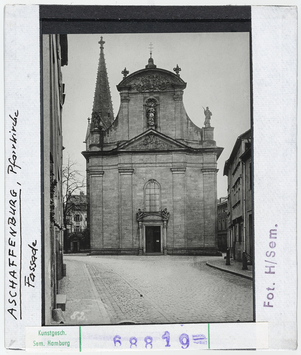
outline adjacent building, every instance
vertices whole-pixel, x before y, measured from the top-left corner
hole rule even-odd
[[[224,173],[228,178],[228,226],[227,245],[230,247],[231,255],[235,260],[241,261],[243,252],[245,252],[250,263],[253,259],[253,221],[252,176],[252,139],[251,130],[249,130],[238,137],[229,158],[225,163],[224,169]]]
[[[99,42],[100,46],[100,54],[92,115],[88,122],[86,138],[86,150],[82,153],[86,159],[87,169],[88,224],[92,254],[132,254],[136,255],[153,254],[196,254],[216,255],[218,250],[216,229],[217,223],[217,161],[223,149],[217,146],[214,137],[214,129],[211,125],[211,113],[208,107],[204,109],[205,121],[203,127],[198,127],[192,122],[184,108],[183,99],[186,84],[180,76],[180,69],[177,64],[172,71],[157,67],[151,54],[145,66],[130,74],[125,68],[122,72],[123,77],[117,88],[120,94],[120,107],[116,118],[114,119],[110,90],[104,55],[104,42],[102,37]]]
[[[227,206],[228,202],[227,198],[223,197],[218,199],[217,204],[217,239],[218,247],[219,251],[224,252],[226,252],[227,248],[227,221],[228,217],[227,212],[228,214]]]
[[[62,135],[62,109],[64,101],[64,86],[62,79],[61,67],[67,64],[68,59],[67,54],[67,35],[43,35],[42,40],[43,70],[42,68],[43,82],[43,110],[42,131],[43,153],[43,167],[44,171],[43,192],[44,203],[43,207],[44,215],[44,230],[43,228],[44,252],[43,262],[44,270],[44,312],[43,316],[45,324],[50,324],[58,320],[57,315],[58,305],[61,301],[59,294],[59,288],[58,281],[63,277],[63,219],[62,174],[62,156],[63,152]]]
[[[79,195],[71,195],[68,199],[68,201],[65,207],[66,219],[66,226],[64,246],[64,252],[78,252],[89,249],[89,233],[87,227],[87,199],[85,194],[81,191]]]

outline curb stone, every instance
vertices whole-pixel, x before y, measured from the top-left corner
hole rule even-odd
[[[252,280],[253,280],[253,277],[251,276],[246,275],[242,273],[240,273],[236,271],[231,270],[215,265],[212,264],[208,262],[206,262],[206,265],[210,267],[215,268],[222,271],[229,273],[245,278]]]

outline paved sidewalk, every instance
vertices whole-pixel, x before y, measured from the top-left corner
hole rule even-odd
[[[206,262],[206,265],[220,270],[226,272],[252,280],[253,278],[253,267],[252,265],[248,265],[248,270],[242,270],[242,263],[232,259],[230,259],[230,265],[226,265],[226,258],[225,260],[223,255],[222,257],[212,257],[212,259],[211,260]]]
[[[66,275],[63,279],[59,281],[59,285],[60,293],[67,295],[66,305],[66,309],[64,313],[65,325],[90,324],[110,324],[111,321],[106,308],[96,288],[85,263],[83,263],[68,259],[67,266]]]

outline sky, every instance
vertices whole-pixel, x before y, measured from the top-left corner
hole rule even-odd
[[[237,137],[250,128],[250,68],[249,33],[228,32],[230,33],[214,33],[120,34],[83,34],[68,35],[68,65],[62,68],[63,80],[65,84],[65,103],[63,107],[63,127],[64,163],[69,155],[72,161],[76,162],[77,167],[85,176],[86,164],[81,152],[85,150],[84,142],[87,129],[87,119],[91,117],[99,56],[100,51],[98,42],[102,35],[105,42],[104,51],[115,117],[118,113],[120,102],[119,93],[116,87],[123,78],[121,72],[126,67],[130,74],[146,67],[150,53],[150,43],[152,43],[152,54],[156,67],[172,71],[178,64],[181,69],[180,76],[187,84],[183,97],[184,106],[189,117],[198,127],[203,127],[204,119],[203,107],[208,107],[212,113],[211,124],[214,129],[214,136],[217,146],[225,148],[218,160],[217,189],[217,198],[227,196],[227,177],[222,175],[225,161],[229,158]]]

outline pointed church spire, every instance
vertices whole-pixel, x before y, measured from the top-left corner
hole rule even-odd
[[[92,116],[91,129],[100,128],[100,127],[105,130],[110,126],[114,119],[113,109],[111,96],[108,78],[104,54],[104,46],[105,42],[102,35],[99,42],[100,46],[100,55],[99,59],[95,91],[94,96],[94,101],[93,105]]]

